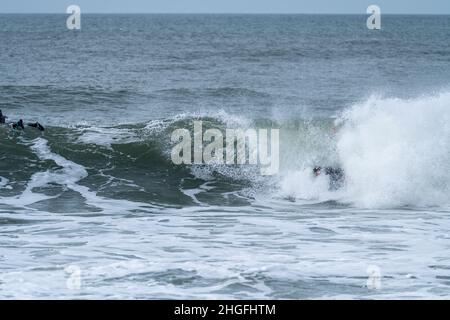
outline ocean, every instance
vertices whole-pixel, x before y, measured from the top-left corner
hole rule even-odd
[[[41,122],[47,129],[42,133],[29,127],[20,132],[0,125],[0,299],[407,299],[450,298],[450,20],[450,16],[382,15],[382,30],[367,30],[366,15],[109,15],[82,14],[81,30],[66,29],[67,15],[0,15],[0,108],[10,121]],[[194,121],[202,121],[206,128],[279,129],[280,165],[276,175],[262,175],[257,165],[193,164],[175,165],[171,159],[172,133],[178,129],[192,130]],[[341,168],[345,173],[345,185],[331,191],[327,175],[314,176],[311,170],[316,166]]]

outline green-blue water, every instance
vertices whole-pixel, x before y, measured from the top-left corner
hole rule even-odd
[[[38,121],[47,127],[43,134],[29,128],[19,134],[6,126],[0,126],[0,298],[356,298],[448,298],[450,186],[450,16],[383,16],[382,31],[367,30],[365,15],[83,15],[81,31],[66,30],[66,15],[0,15],[0,108],[10,121]],[[280,172],[264,178],[256,166],[177,166],[171,162],[171,133],[178,128],[193,129],[193,120],[202,120],[207,128],[280,128]],[[346,171],[346,185],[338,191],[329,191],[327,177],[314,178],[310,172],[315,165],[337,165]],[[381,271],[381,288],[374,290],[367,286],[369,266],[376,266]],[[73,280],[74,269],[81,272],[79,289],[66,283]]]

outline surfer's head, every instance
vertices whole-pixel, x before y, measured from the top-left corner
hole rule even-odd
[[[317,166],[313,168],[313,172],[315,176],[319,176],[321,174],[321,170],[322,168],[318,166]]]

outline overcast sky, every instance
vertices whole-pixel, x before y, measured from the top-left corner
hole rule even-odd
[[[64,13],[68,5],[74,4],[79,5],[84,13],[348,13],[365,14],[368,6],[374,4],[380,6],[383,13],[441,14],[450,14],[450,0],[68,0],[0,0],[0,13]]]

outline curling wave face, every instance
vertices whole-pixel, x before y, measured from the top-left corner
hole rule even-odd
[[[364,207],[435,206],[446,206],[449,202],[450,180],[450,112],[448,106],[450,94],[442,94],[438,96],[407,100],[373,97],[348,109],[336,120],[291,120],[280,123],[272,120],[253,120],[231,117],[224,113],[201,115],[181,115],[167,119],[112,127],[75,126],[67,127],[51,127],[44,135],[34,132],[27,132],[19,135],[8,130],[0,130],[2,157],[0,172],[0,195],[5,202],[7,197],[15,197],[27,205],[48,200],[49,211],[54,205],[50,199],[69,196],[66,192],[79,192],[85,200],[89,191],[101,197],[141,203],[169,206],[186,206],[202,204],[233,205],[247,205],[257,198],[266,198],[268,194],[274,198],[289,199],[307,203],[333,201]],[[171,163],[170,152],[173,144],[170,140],[171,133],[178,128],[192,129],[193,120],[203,120],[205,129],[210,128],[280,128],[280,174],[270,177],[262,177],[257,167],[249,165],[184,165],[178,166]],[[345,185],[339,190],[329,191],[329,176],[314,177],[311,169],[317,165],[343,168],[345,175]],[[95,200],[88,203],[83,204],[95,209]]]

